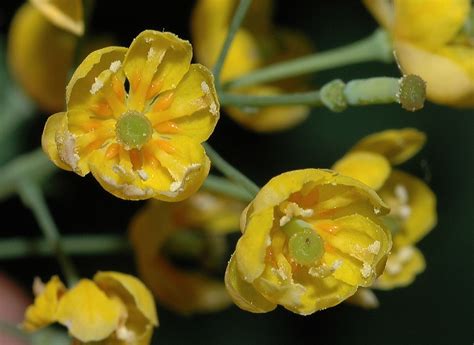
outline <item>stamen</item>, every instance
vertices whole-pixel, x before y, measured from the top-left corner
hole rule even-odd
[[[175,122],[169,121],[165,121],[167,122],[162,122],[155,125],[154,127],[157,132],[164,134],[175,134],[179,132],[180,130],[178,126]]]
[[[154,112],[159,111],[163,111],[167,109],[171,106],[172,103],[174,98],[174,94],[173,92],[169,92],[169,93],[162,95],[159,96],[155,102],[152,108]]]

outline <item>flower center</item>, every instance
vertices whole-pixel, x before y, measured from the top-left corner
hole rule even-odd
[[[324,245],[323,241],[310,224],[304,221],[297,219],[292,219],[281,228],[284,233],[288,236],[288,248],[290,255],[296,263],[305,266],[310,266],[312,265],[321,259],[324,253]]]
[[[153,132],[153,128],[150,122],[147,117],[140,113],[135,111],[128,111],[121,116],[117,121],[116,126],[116,134],[119,141],[124,145],[126,149],[140,149],[144,144],[148,142],[151,137]]]

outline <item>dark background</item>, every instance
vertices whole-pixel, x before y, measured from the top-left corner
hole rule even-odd
[[[271,177],[288,170],[311,167],[327,168],[360,138],[370,133],[391,128],[414,127],[427,133],[428,142],[423,151],[402,168],[427,180],[438,197],[439,225],[418,245],[425,255],[428,269],[408,288],[376,293],[381,303],[379,310],[369,311],[343,305],[304,318],[280,308],[265,315],[254,315],[233,307],[219,314],[182,318],[158,305],[161,327],[155,332],[154,343],[166,345],[181,344],[376,344],[470,344],[474,341],[472,277],[473,247],[473,137],[474,114],[472,110],[457,110],[428,103],[423,110],[415,113],[406,112],[396,105],[350,108],[339,115],[320,108],[314,109],[306,122],[291,130],[277,134],[260,135],[244,130],[223,115],[210,143],[227,159],[262,186]],[[144,203],[124,202],[104,192],[91,177],[81,178],[73,174],[60,172],[51,183],[48,201],[62,233],[125,233],[130,216]],[[376,23],[358,1],[282,1],[277,2],[276,20],[279,24],[303,30],[310,36],[318,50],[330,49],[367,36],[376,28]],[[121,45],[127,46],[138,33],[145,29],[173,31],[183,38],[190,39],[189,19],[193,1],[135,1],[98,1],[92,20],[93,33],[113,33]],[[2,218],[0,236],[39,236],[39,230],[30,212],[23,208],[18,198],[12,198],[0,204]],[[0,261],[0,267],[28,288],[35,274],[46,279],[60,271],[54,259],[33,258],[13,261]],[[319,73],[314,77],[316,86],[336,78],[347,80],[377,76],[400,76],[395,66],[378,63],[366,63]],[[83,276],[90,276],[98,269],[134,270],[131,255],[74,258]],[[34,122],[26,125],[25,147],[32,148],[38,146],[46,114],[39,114]],[[3,1],[0,7],[1,34],[6,33],[11,16],[22,1]]]

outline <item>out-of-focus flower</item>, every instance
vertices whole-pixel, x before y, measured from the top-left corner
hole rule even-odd
[[[26,311],[23,327],[26,331],[33,332],[56,322],[66,326],[71,336],[81,342],[97,342],[103,344],[142,345],[149,344],[154,327],[158,326],[158,320],[153,298],[150,292],[139,280],[132,276],[116,272],[98,272],[92,280],[82,279],[72,289],[67,289],[56,275],[45,285],[37,278],[33,287],[36,297],[34,303]]]
[[[287,29],[275,28],[271,22],[272,8],[272,0],[259,0],[252,3],[245,21],[237,33],[229,51],[222,70],[221,80],[225,82],[243,75],[263,66],[277,62],[291,59],[311,52],[311,43],[301,34]],[[193,12],[192,25],[193,40],[198,60],[207,66],[213,66],[224,42],[233,13],[237,5],[237,0],[199,0]],[[262,132],[281,130],[294,126],[304,120],[309,112],[309,108],[305,106],[274,106],[262,108],[250,108],[242,109],[233,107],[225,108],[232,118],[245,127]],[[236,89],[232,92],[256,95],[277,95],[282,93],[299,91],[305,88],[304,80],[299,77],[282,82]]]
[[[389,130],[369,135],[361,140],[341,159],[334,164],[333,169],[345,175],[358,179],[377,191],[380,196],[391,208],[390,213],[384,217],[384,221],[392,232],[394,245],[387,262],[385,270],[375,283],[374,287],[382,289],[388,289],[405,286],[411,283],[425,268],[425,262],[423,256],[419,250],[412,245],[416,243],[432,230],[436,223],[436,197],[427,185],[418,178],[398,170],[393,169],[393,165],[401,164],[416,154],[422,147],[426,139],[424,133],[410,128],[396,130]],[[355,298],[351,301],[355,302]],[[366,301],[370,302],[370,298]]]
[[[53,24],[35,7],[26,2],[16,13],[12,21],[9,32],[8,47],[8,60],[11,71],[16,80],[26,92],[38,105],[43,111],[57,111],[64,108],[64,96],[68,73],[73,63],[74,53],[77,43],[77,39],[74,35],[59,28]]]
[[[133,42],[129,49],[121,47],[107,47],[91,53],[76,70],[66,89],[67,111],[52,115],[46,123],[42,140],[43,149],[54,163],[61,168],[73,171],[82,176],[91,172],[103,187],[115,196],[129,200],[155,198],[167,201],[178,201],[186,198],[197,190],[207,176],[210,166],[210,162],[201,144],[213,131],[219,117],[219,105],[214,86],[212,75],[206,67],[198,64],[191,64],[192,49],[190,44],[171,33],[147,30],[141,33]]]
[[[388,212],[388,208],[373,190],[358,181],[329,170],[306,169],[288,172],[275,177],[266,184],[242,214],[241,221],[242,236],[239,240],[226,272],[226,286],[235,303],[243,309],[257,313],[268,312],[279,304],[296,313],[304,315],[337,305],[355,293],[359,286],[369,286],[383,272],[387,256],[392,244],[390,233],[384,226],[381,217]]]
[[[418,75],[427,82],[427,97],[434,102],[442,104],[458,106],[474,106],[474,43],[472,23],[472,5],[470,0],[415,0],[411,1],[399,0],[390,1],[386,0],[363,0],[366,5],[381,25],[391,32],[398,61],[404,73]]]
[[[174,311],[185,314],[216,311],[224,308],[232,303],[223,283],[205,272],[214,272],[225,259],[226,249],[225,235],[230,232],[238,230],[240,214],[245,207],[242,203],[219,195],[201,191],[182,202],[173,204],[156,201],[150,201],[148,205],[135,216],[130,227],[130,237],[134,250],[139,272],[144,281],[148,285],[159,301]],[[183,259],[187,257],[193,261],[193,266],[184,268],[173,260],[173,256]]]
[[[84,17],[82,0],[29,0],[33,5],[53,23],[57,26],[76,35],[81,36],[84,32]]]

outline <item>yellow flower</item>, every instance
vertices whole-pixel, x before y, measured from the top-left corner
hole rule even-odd
[[[7,48],[9,66],[15,79],[42,110],[50,112],[57,111],[64,108],[64,92],[67,81],[68,73],[73,63],[74,53],[77,43],[77,39],[74,35],[59,28],[52,23],[35,7],[26,2],[16,13],[12,21],[9,32],[8,49]]]
[[[155,198],[167,201],[180,201],[195,192],[207,176],[210,166],[209,160],[201,144],[211,135],[219,117],[219,105],[214,87],[212,74],[203,65],[191,64],[192,49],[190,44],[171,33],[147,30],[137,36],[129,49],[121,47],[109,47],[92,52],[76,70],[66,89],[67,112],[53,114],[46,123],[42,140],[43,149],[54,163],[61,168],[73,171],[82,176],[91,172],[103,187],[117,197],[129,200]]]
[[[272,6],[272,1],[268,0],[253,1],[242,27],[236,35],[224,64],[221,77],[222,81],[229,81],[266,65],[293,58],[310,53],[311,45],[307,39],[299,33],[287,29],[275,28],[271,22]],[[217,58],[226,36],[229,24],[237,4],[237,0],[199,0],[193,12],[192,23],[192,31],[194,44],[198,60],[208,67],[213,66]],[[256,131],[263,132],[282,130],[296,125],[305,119],[309,112],[309,108],[305,106],[271,106],[273,107],[240,109],[233,107],[225,108],[232,118],[245,127]],[[277,95],[285,92],[298,91],[304,89],[304,80],[299,78],[277,83],[241,88],[233,91],[240,93],[256,95]]]
[[[200,271],[198,267],[203,265],[204,271],[215,271],[222,262],[226,251],[225,235],[229,232],[238,230],[240,214],[245,206],[241,203],[218,195],[200,191],[183,202],[170,204],[153,200],[133,218],[130,228],[130,236],[140,275],[161,303],[175,311],[184,314],[215,311],[227,307],[231,301],[222,282]],[[182,259],[186,254],[193,263],[193,269],[183,269],[173,259],[173,255]]]
[[[422,147],[426,139],[423,133],[411,128],[396,130],[389,130],[369,135],[361,140],[341,159],[334,164],[333,169],[345,175],[358,179],[377,191],[380,196],[391,208],[391,212],[383,219],[392,231],[394,247],[387,261],[385,272],[377,280],[373,287],[387,289],[409,285],[414,280],[416,275],[422,272],[426,266],[422,253],[412,245],[425,236],[436,225],[436,197],[426,184],[419,179],[401,171],[393,169],[392,166],[400,164],[414,156]]]
[[[416,74],[422,77],[427,83],[427,97],[434,102],[449,105],[474,107],[474,47],[472,33],[472,5],[470,0],[396,0],[392,2],[385,0],[364,0],[366,5],[381,25],[392,33],[396,55],[400,66],[405,74]]]
[[[265,185],[243,213],[241,219],[242,236],[228,265],[225,279],[227,288],[235,303],[242,309],[258,313],[271,311],[279,304],[296,313],[304,315],[337,305],[355,293],[359,286],[369,286],[382,273],[391,244],[390,232],[384,227],[380,217],[389,210],[374,191],[358,181],[329,170],[306,169],[288,172],[275,177]]]
[[[82,342],[99,342],[96,344],[145,345],[150,343],[154,327],[158,326],[158,320],[154,302],[152,295],[140,281],[132,276],[116,272],[98,272],[92,280],[82,279],[72,289],[67,289],[56,275],[45,285],[37,278],[34,285],[36,297],[33,305],[29,306],[26,311],[23,327],[26,331],[32,332],[57,322],[67,327],[70,334],[75,340]]]
[[[40,11],[53,23],[57,26],[78,36],[82,36],[84,32],[84,20],[82,0],[30,0],[31,3]]]

